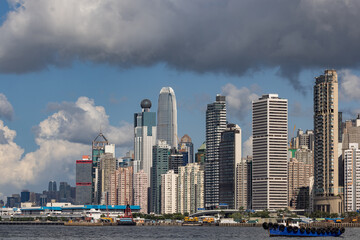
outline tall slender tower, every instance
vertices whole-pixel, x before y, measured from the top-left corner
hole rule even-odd
[[[163,87],[160,92],[158,103],[158,107],[157,130],[157,140],[165,140],[171,148],[177,148],[177,137],[178,139],[177,132],[177,112],[176,99],[174,91],[171,87]]]
[[[338,152],[338,78],[335,70],[325,70],[325,74],[315,78],[317,79],[314,88],[314,134],[315,138],[314,145],[314,188],[315,196],[314,200],[315,210],[336,213],[343,212],[342,201],[338,194],[340,193],[339,189]]]
[[[96,138],[92,141],[92,159],[93,163],[92,174],[93,182],[92,186],[93,198],[92,202],[97,205],[100,201],[101,195],[101,188],[99,175],[100,159],[101,154],[105,154],[105,146],[109,144],[109,143],[105,136],[100,132]]]
[[[150,112],[151,105],[151,101],[147,99],[143,99],[141,103],[142,113],[134,113],[134,174],[141,170],[144,170],[144,172],[147,176],[148,187],[150,187],[150,179],[152,163],[152,148],[156,143],[156,112]]]
[[[219,205],[219,147],[221,138],[221,134],[226,128],[226,107],[225,96],[217,95],[214,103],[207,105],[206,118],[206,147],[205,170],[205,207],[212,208]]]
[[[280,99],[277,94],[264,95],[253,103],[253,121],[252,123],[253,137],[252,186],[252,209],[267,209],[271,210],[278,209],[283,209],[288,206],[287,177],[287,172],[288,168],[287,161],[288,148],[287,144],[288,132],[288,103],[287,99]]]

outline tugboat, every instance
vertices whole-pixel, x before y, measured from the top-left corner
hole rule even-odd
[[[130,206],[128,203],[125,210],[124,216],[122,216],[117,220],[117,224],[120,225],[136,225],[136,223],[133,219],[133,217],[131,211]]]
[[[346,228],[342,227],[341,228],[335,227],[321,227],[317,228],[313,227],[306,227],[302,226],[300,227],[298,222],[294,223],[288,220],[289,221],[284,221],[280,223],[268,223],[264,222],[263,227],[264,229],[269,231],[269,235],[270,237],[277,236],[277,237],[281,236],[308,237],[326,237],[330,236],[337,237],[344,233]]]

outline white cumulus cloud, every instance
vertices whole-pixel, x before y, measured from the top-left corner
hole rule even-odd
[[[339,72],[340,96],[341,94],[342,99],[349,100],[360,100],[360,77],[354,74],[349,70],[343,70]]]
[[[231,115],[239,119],[240,121],[244,119],[249,113],[252,107],[252,101],[258,99],[259,96],[255,93],[254,93],[249,89],[245,87],[243,87],[239,89],[235,86],[229,83],[222,87],[222,95],[226,96],[227,108],[227,112]]]
[[[83,154],[91,154],[91,141],[96,137],[99,132],[98,124],[102,124],[104,130],[103,133],[108,139],[110,143],[115,143],[121,148],[125,148],[132,144],[132,138],[133,134],[129,123],[124,123],[120,126],[113,126],[109,124],[108,116],[105,111],[104,107],[95,105],[94,101],[86,97],[81,97],[74,103],[70,102],[66,102],[58,104],[50,104],[49,109],[57,111],[43,121],[35,128],[36,134],[35,140],[38,147],[36,151],[28,153],[24,155],[24,150],[15,143],[16,131],[9,129],[0,119],[0,157],[1,175],[0,188],[3,195],[8,195],[19,191],[26,186],[30,184],[31,186],[42,185],[51,179],[60,179],[64,181],[69,181],[74,180],[75,170],[75,160],[80,158]]]
[[[7,99],[7,98],[4,94],[0,93],[0,118],[4,118],[8,120],[12,120],[14,113],[14,112],[13,108],[11,104]]]
[[[87,144],[93,140],[101,130],[110,142],[119,145],[123,145],[130,146],[132,143],[133,132],[132,125],[126,122],[122,122],[119,126],[112,126],[109,122],[109,117],[106,113],[105,108],[101,106],[96,106],[93,100],[86,97],[79,97],[76,102],[71,102],[55,103],[49,104],[48,109],[56,112],[43,121],[38,126],[34,128],[38,138],[47,139],[60,139],[72,142]]]
[[[251,135],[243,144],[243,151],[242,156],[244,157],[248,156],[252,156],[252,146],[253,138]]]

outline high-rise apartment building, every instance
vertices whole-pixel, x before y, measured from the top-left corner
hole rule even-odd
[[[219,198],[220,204],[226,204],[231,209],[238,209],[239,200],[238,195],[237,166],[241,163],[241,129],[238,125],[234,124],[227,124],[227,128],[221,133],[221,137],[219,149]]]
[[[309,150],[313,151],[314,147],[314,134],[313,130],[306,130],[305,134],[301,129],[298,129],[297,134],[297,136],[291,139],[291,148],[293,149],[297,149],[307,147]]]
[[[148,99],[144,99],[141,102],[142,113],[134,113],[134,173],[135,173],[142,169],[146,174],[148,179],[147,181],[150,185],[150,179],[152,163],[152,148],[156,143],[156,112],[150,112],[151,105],[151,101]]]
[[[198,163],[190,163],[185,166],[179,167],[178,182],[178,191],[177,189],[178,197],[178,204],[177,211],[182,214],[189,213],[191,214],[196,212],[200,208],[204,208],[204,170],[202,165]]]
[[[349,150],[350,143],[357,143],[360,147],[360,114],[359,116],[358,114],[357,119],[349,120],[345,121],[345,123],[342,123],[342,128],[343,128],[341,132],[343,133],[342,142],[341,144],[339,141],[339,148],[341,152],[341,156],[339,159],[339,185],[344,188],[344,162],[345,150]]]
[[[133,204],[133,167],[131,166],[128,166],[124,167],[120,167],[116,170],[114,171],[110,174],[109,189],[107,193],[107,202],[104,204],[111,205],[122,205]]]
[[[315,138],[314,145],[314,191],[315,195],[314,200],[314,206],[316,210],[334,213],[339,213],[343,212],[342,202],[339,189],[339,175],[338,152],[338,78],[335,70],[325,70],[325,74],[315,78],[317,79],[314,88],[314,134]]]
[[[163,87],[160,92],[158,102],[157,130],[157,140],[165,140],[171,148],[178,148],[177,133],[177,112],[176,99],[174,90],[170,87]]]
[[[170,152],[170,148],[172,148],[163,140],[158,140],[157,145],[153,146],[153,164],[151,174],[151,191],[150,208],[150,212],[159,213],[161,212],[161,175],[166,173],[168,170]]]
[[[225,96],[216,95],[216,102],[207,105],[206,116],[206,147],[205,170],[205,208],[213,208],[219,205],[219,149],[221,137],[221,133],[226,129],[226,101]]]
[[[164,214],[171,214],[176,213],[178,212],[177,207],[177,203],[178,199],[177,198],[178,178],[178,174],[175,173],[174,170],[169,170],[166,174],[162,174],[161,177],[161,213]]]
[[[109,202],[108,198],[110,190],[110,181],[111,175],[116,169],[116,159],[113,155],[112,153],[103,153],[105,154],[101,154],[100,161],[99,176],[100,186],[99,190],[101,191],[101,199],[100,203],[102,204],[106,204]]]
[[[349,143],[349,149],[344,151],[344,174],[345,182],[344,190],[345,212],[354,212],[360,210],[360,151],[358,143]]]
[[[127,167],[121,167],[118,169],[119,173],[118,192],[118,205],[125,205],[129,204],[132,205],[133,203],[133,169],[132,165]]]
[[[304,162],[306,164],[311,164],[313,167],[314,162],[313,157],[313,152],[311,150],[304,146],[301,146],[300,148],[295,151],[295,158],[299,161]]]
[[[148,177],[144,170],[141,170],[136,173],[134,173],[134,187],[133,185],[134,193],[134,205],[139,205],[141,209],[140,210],[141,214],[142,213],[148,214],[148,190],[149,192],[148,183]]]
[[[249,189],[248,180],[248,164],[245,159],[242,159],[240,163],[237,164],[236,169],[236,195],[235,199],[236,201],[236,205],[235,209],[238,209],[242,207],[244,209],[249,209],[249,205],[248,204],[249,198],[248,194],[249,192],[248,187]],[[221,194],[220,197],[221,199]]]
[[[252,103],[253,119],[252,125],[253,135],[253,150],[252,173],[252,209],[267,209],[271,210],[278,209],[283,209],[288,206],[287,193],[287,156],[288,148],[287,144],[288,130],[288,100],[279,98],[277,94],[267,94]]]
[[[194,161],[194,152],[192,140],[186,133],[181,139],[178,148],[180,153],[184,155],[184,162],[189,163],[193,163]]]
[[[88,205],[92,204],[92,161],[88,155],[83,155],[81,160],[77,160],[76,163],[76,204],[83,205]]]
[[[313,164],[302,161],[295,158],[290,158],[288,165],[288,189],[289,197],[288,195],[289,202],[289,206],[293,208],[300,209],[309,209],[310,205],[309,203],[310,201],[309,191],[310,185],[310,178],[313,177]]]

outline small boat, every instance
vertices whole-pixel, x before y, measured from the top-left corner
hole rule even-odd
[[[122,216],[117,220],[117,224],[120,225],[136,225],[136,223],[133,219],[133,217],[131,211],[130,206],[128,203],[127,206],[125,210],[124,216]]]
[[[342,227],[341,228],[335,227],[319,227],[317,228],[313,227],[309,227],[299,226],[298,222],[294,223],[287,221],[282,221],[284,222],[276,223],[268,223],[264,222],[263,224],[263,228],[269,231],[269,233],[270,237],[277,236],[275,237],[284,236],[290,237],[288,236],[301,237],[326,237],[328,236],[337,237],[344,233],[346,228]]]

